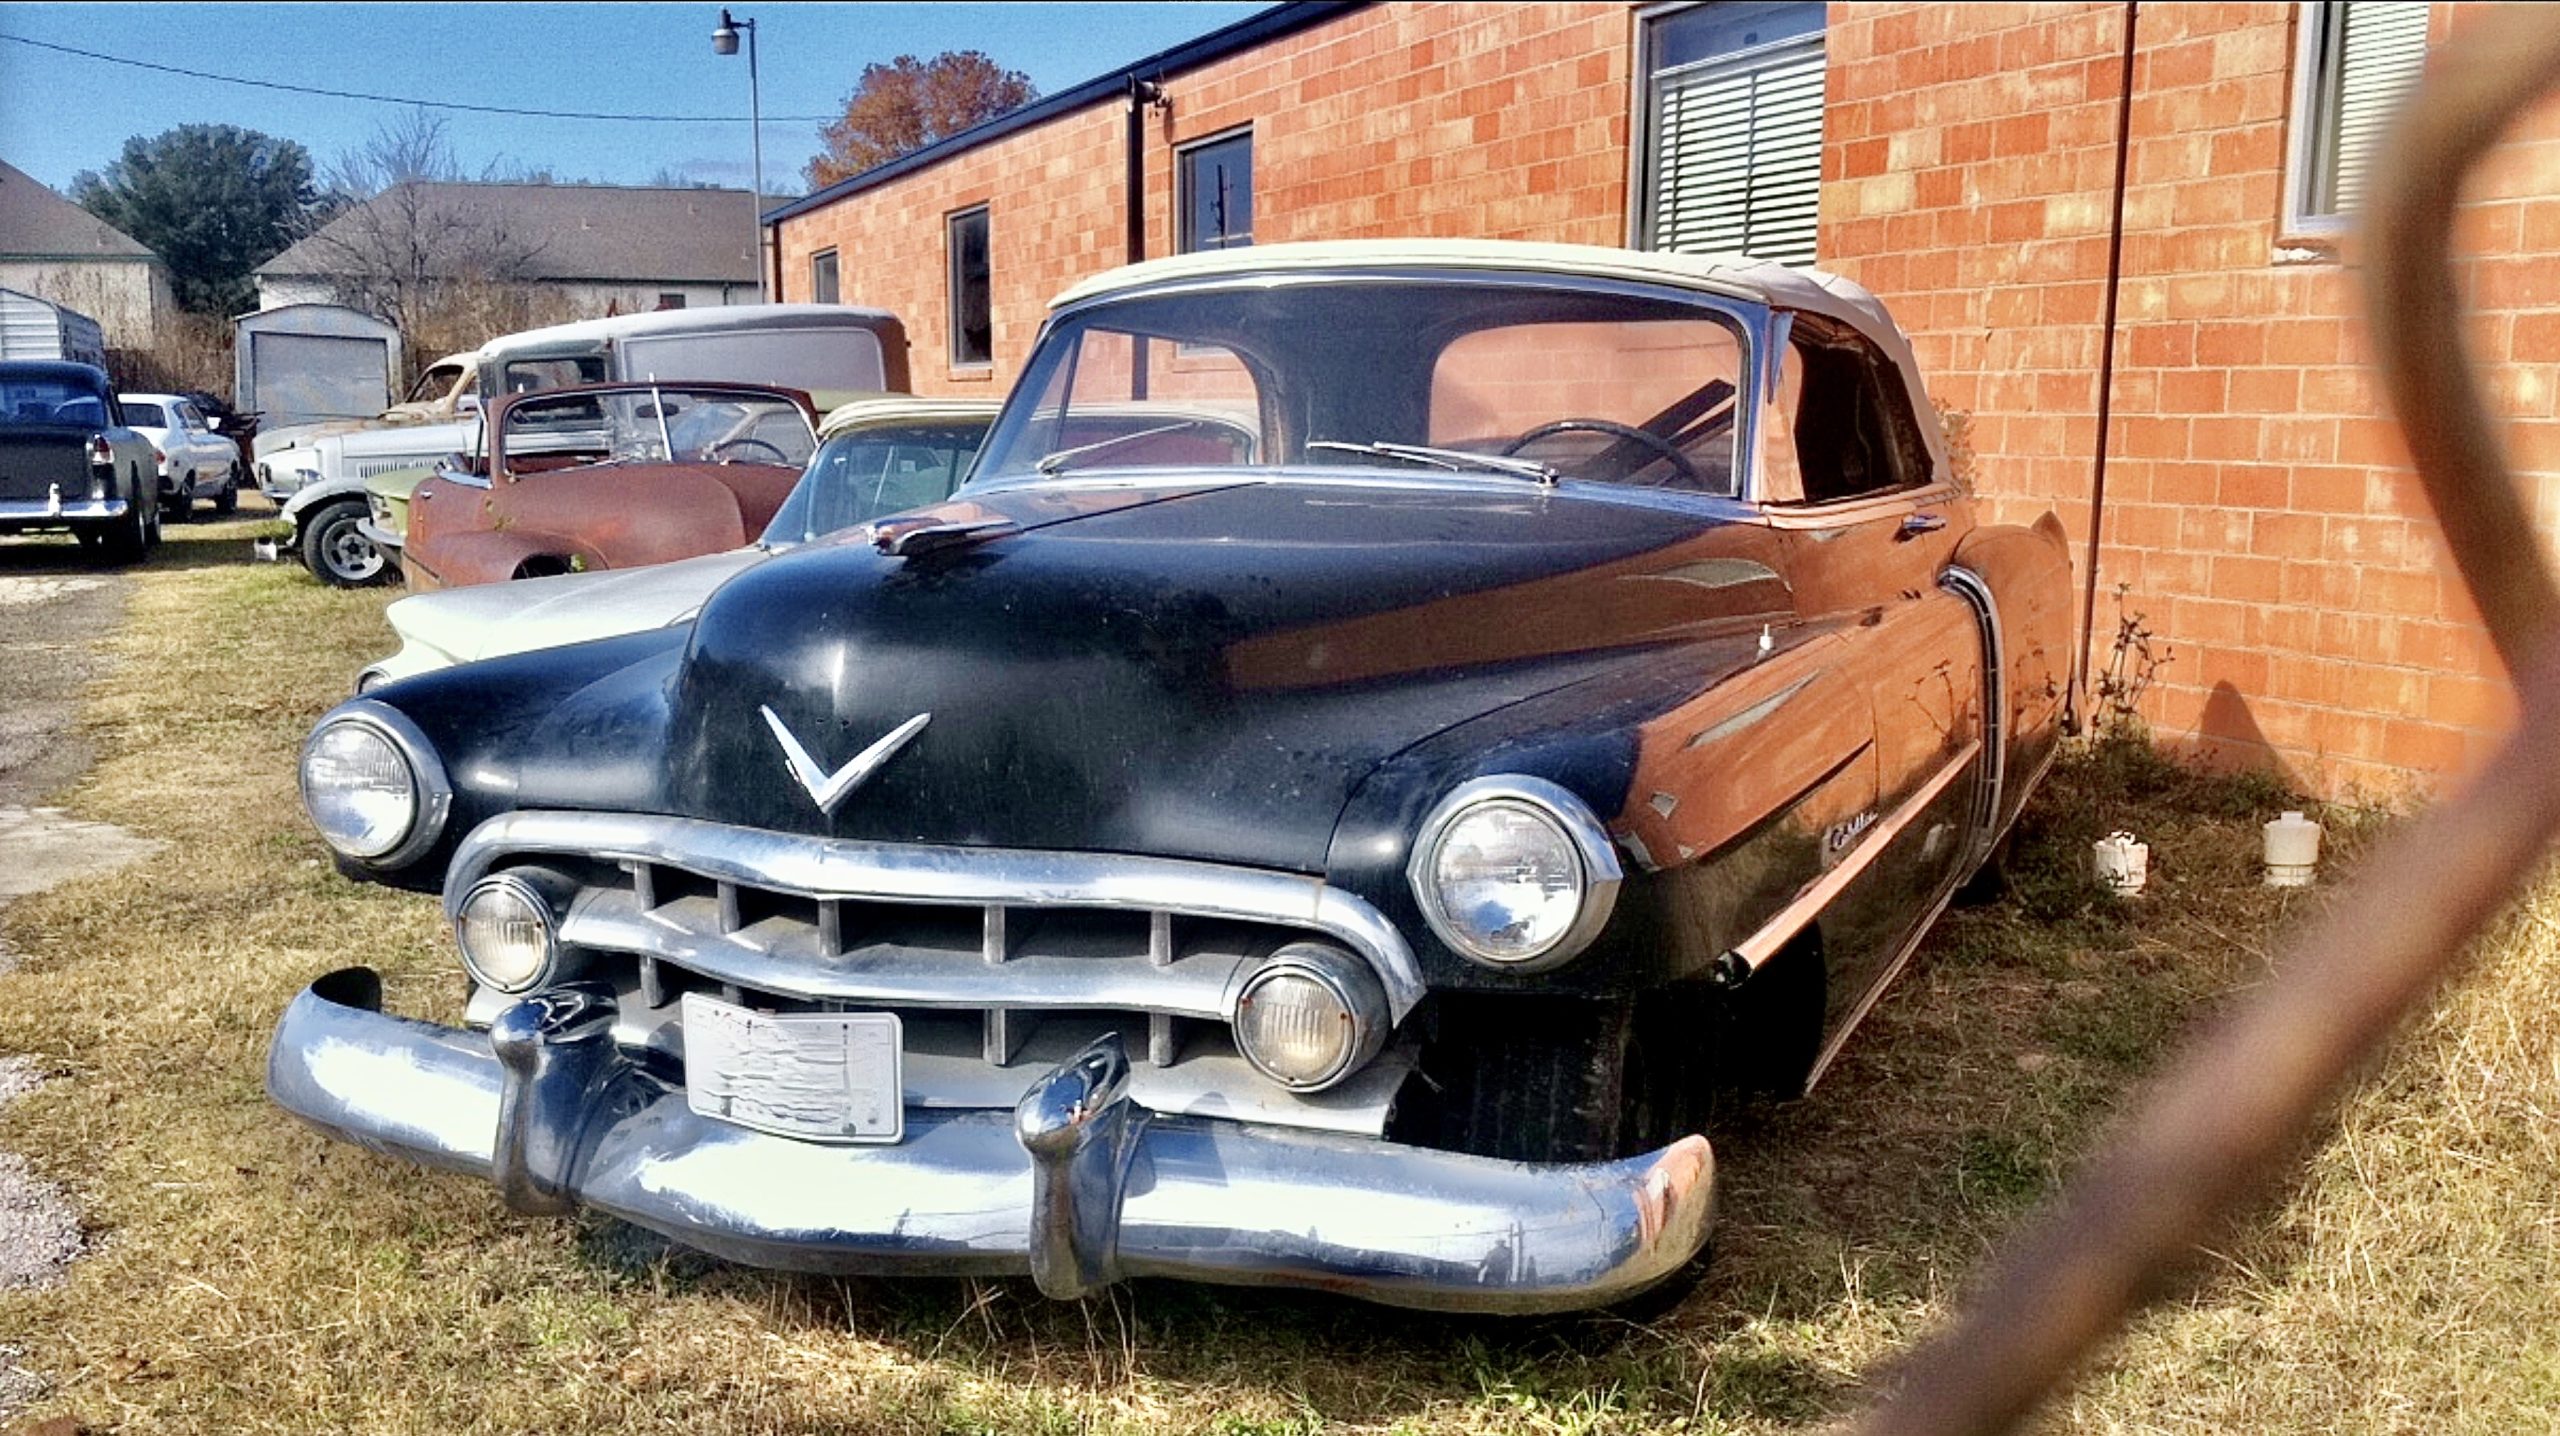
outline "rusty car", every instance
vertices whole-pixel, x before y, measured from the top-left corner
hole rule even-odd
[[[455,456],[415,488],[401,562],[408,585],[422,591],[541,576],[657,564],[738,547],[761,534],[785,501],[817,446],[810,396],[796,390],[739,384],[639,382],[575,386],[507,397],[492,409],[478,454]]]
[[[1057,299],[968,481],[947,500],[760,562],[717,589],[688,624],[431,672],[374,690],[325,715],[302,750],[305,808],[348,876],[441,895],[469,987],[456,1024],[388,1013],[371,968],[322,974],[280,1016],[266,1082],[281,1107],[347,1141],[488,1179],[516,1210],[606,1212],[731,1260],[809,1271],[1019,1276],[1064,1299],[1139,1275],[1315,1288],[1413,1308],[1518,1313],[1614,1304],[1678,1287],[1704,1259],[1716,1190],[1708,1101],[1721,1090],[1807,1093],[1964,881],[1989,861],[2058,749],[2071,627],[2070,561],[2058,522],[1990,523],[1958,484],[1910,347],[1880,302],[1847,279],[1756,260],[1495,241],[1259,245],[1159,260],[1089,279]],[[1155,420],[1097,437],[1091,416],[1153,409]]]

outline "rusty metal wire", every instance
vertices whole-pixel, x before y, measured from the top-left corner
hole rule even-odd
[[[1904,1363],[1891,1391],[1858,1428],[1867,1436],[1932,1436],[2010,1431],[2143,1305],[2173,1289],[2198,1245],[2283,1170],[2347,1080],[2372,1058],[2550,852],[2560,818],[2560,597],[2464,351],[2450,250],[2455,205],[2463,179],[2527,105],[2560,81],[2560,25],[2537,6],[2515,5],[2485,15],[2437,54],[2380,159],[2365,222],[2366,303],[2379,372],[2455,561],[2517,686],[2521,716],[2514,736],[2461,793],[2410,824],[2374,856],[2361,880],[2288,944],[2273,979],[2188,1050],[2044,1214],[2007,1245],[1969,1309]]]

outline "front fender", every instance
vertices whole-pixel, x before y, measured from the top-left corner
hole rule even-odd
[[[449,535],[434,542],[431,550],[416,553],[418,563],[430,570],[442,588],[510,581],[526,561],[554,557],[572,569],[596,570],[606,566],[592,547],[570,537],[548,532],[509,529],[476,531]]]

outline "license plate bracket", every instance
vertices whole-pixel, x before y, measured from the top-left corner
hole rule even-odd
[[[757,1130],[809,1141],[862,1144],[894,1144],[903,1138],[902,1026],[896,1013],[760,1013],[694,992],[681,997],[687,1104],[698,1115]]]

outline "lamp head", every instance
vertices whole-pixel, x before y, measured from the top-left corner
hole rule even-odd
[[[721,11],[719,24],[711,36],[715,54],[725,56],[735,55],[739,47],[739,37],[736,23],[725,6]]]

